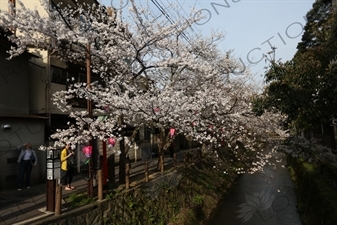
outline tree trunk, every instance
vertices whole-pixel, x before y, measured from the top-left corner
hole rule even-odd
[[[177,155],[175,151],[173,155],[174,161],[174,170],[178,169],[177,168]]]
[[[202,153],[208,152],[207,151],[207,147],[205,143],[203,143],[202,148]]]
[[[160,155],[160,169],[162,176],[164,173],[164,153],[163,151]]]
[[[197,158],[200,160],[202,157],[202,150],[199,148],[198,147],[197,154]]]
[[[160,172],[161,170],[161,159],[164,157],[162,157],[164,154],[162,149],[158,149],[158,155],[157,168]]]
[[[103,199],[103,188],[102,175],[102,171],[100,168],[97,172],[98,188],[98,201],[102,201]]]
[[[149,181],[149,177],[148,164],[148,160],[146,160],[145,163],[145,182],[148,182]]]
[[[157,167],[159,171],[160,169],[162,176],[164,173],[164,169],[165,171],[164,164],[164,156],[165,152],[169,147],[172,142],[173,138],[171,141],[170,138],[170,134],[165,135],[165,130],[162,126],[160,134],[160,142],[158,146],[158,149],[159,155]]]

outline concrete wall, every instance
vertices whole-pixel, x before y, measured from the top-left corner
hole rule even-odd
[[[29,114],[29,96],[28,91],[29,87],[28,66],[28,60],[27,55],[14,58],[11,60],[5,60],[9,56],[4,48],[0,46],[0,114]]]
[[[49,81],[48,74],[48,68],[47,59],[48,61],[47,51],[41,51],[29,50],[33,54],[39,58],[31,58],[29,65],[29,90],[30,94],[29,105],[31,113],[46,113],[47,106],[46,102],[47,96],[45,95],[49,92],[45,89]]]
[[[8,0],[0,0],[0,10],[3,11],[8,11]]]
[[[37,183],[45,180],[45,153],[36,149],[43,144],[44,138],[44,121],[40,119],[24,118],[12,118],[0,117],[0,126],[3,124],[7,124],[11,125],[11,130],[6,130],[0,129],[0,169],[1,173],[0,180],[0,189],[17,188],[17,181],[19,173],[19,164],[16,162],[20,152],[16,147],[26,142],[30,142],[34,150],[36,151],[38,159],[38,165],[33,170],[31,177],[31,183]]]

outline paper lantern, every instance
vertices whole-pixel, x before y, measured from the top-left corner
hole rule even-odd
[[[91,157],[92,153],[92,146],[88,146],[90,145],[83,147],[82,150],[86,157],[89,158]]]
[[[114,138],[108,138],[108,141],[109,147],[114,147],[116,143],[116,139]]]
[[[170,132],[170,137],[172,138],[173,137],[175,133],[175,129],[173,128],[171,128],[169,134]]]

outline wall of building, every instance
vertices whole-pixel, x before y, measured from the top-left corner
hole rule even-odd
[[[17,181],[19,173],[19,165],[17,161],[20,152],[16,147],[23,144],[23,143],[30,142],[34,150],[36,151],[38,159],[38,165],[33,169],[31,177],[31,183],[37,183],[45,180],[45,152],[37,150],[39,146],[44,143],[44,120],[40,119],[32,118],[24,118],[2,117],[0,115],[0,128],[3,124],[7,124],[11,126],[11,129],[0,129],[0,169],[1,173],[0,180],[0,189],[17,188]]]
[[[28,82],[29,81],[28,74],[28,59],[27,55],[20,56],[15,58],[11,60],[5,60],[9,56],[4,48],[0,46],[0,114],[29,114],[29,105],[28,101],[29,97],[28,91],[29,87]]]
[[[8,11],[8,2],[10,1],[6,0],[0,0],[0,10],[3,11]]]
[[[49,90],[46,90],[49,80],[48,76],[48,72],[47,59],[48,61],[47,51],[41,51],[30,49],[29,52],[36,56],[30,60],[29,65],[29,87],[30,97],[29,102],[30,112],[35,114],[42,113],[46,113],[47,106],[46,101],[47,98],[46,94]]]

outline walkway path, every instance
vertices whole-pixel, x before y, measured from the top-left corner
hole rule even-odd
[[[13,190],[0,191],[0,225],[21,225],[25,224],[29,225],[34,224],[34,221],[44,217],[53,216],[55,213],[46,211],[46,192],[47,186],[45,182],[41,184],[34,185],[29,189],[25,189],[21,191]],[[132,163],[130,175],[131,187],[139,182],[140,179],[143,179],[144,167],[144,161],[140,161]],[[77,188],[72,191],[62,191],[63,200],[72,193],[77,192],[82,192],[87,190],[87,181],[83,180],[81,174],[74,176],[73,186]],[[156,171],[157,162],[158,158],[155,158],[149,161],[150,178],[159,174],[160,173],[152,174]],[[185,151],[180,151],[177,155],[177,161],[182,163],[182,156]],[[173,158],[165,158],[165,165],[173,165]],[[119,167],[115,166],[116,182],[118,179]],[[63,202],[63,208],[67,207],[66,206],[65,202]]]

